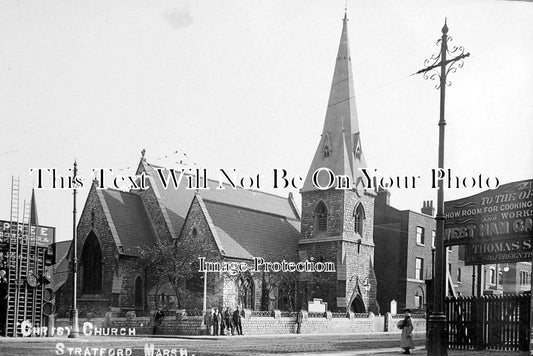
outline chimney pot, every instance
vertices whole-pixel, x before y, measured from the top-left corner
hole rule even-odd
[[[431,200],[427,200],[429,201],[423,201],[423,205],[421,211],[422,213],[430,216],[434,216],[435,210],[433,206],[433,201]]]

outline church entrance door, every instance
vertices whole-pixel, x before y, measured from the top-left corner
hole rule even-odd
[[[366,311],[366,309],[363,301],[360,294],[357,294],[357,295],[353,300],[350,306],[350,311],[354,313],[365,313]]]

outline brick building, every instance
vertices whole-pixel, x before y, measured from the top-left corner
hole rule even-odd
[[[484,294],[498,295],[501,294],[518,294],[531,291],[531,262],[518,262],[514,263],[494,264],[483,266],[481,281],[482,285],[481,289]]]
[[[376,247],[375,257],[376,261],[376,275],[379,282],[377,294],[381,310],[385,312],[390,311],[390,304],[392,300],[396,301],[399,312],[405,308],[425,310],[428,301],[428,295],[425,281],[432,279],[434,256],[436,225],[434,217],[434,209],[431,201],[425,201],[420,213],[409,210],[400,210],[390,206],[390,192],[386,190],[380,190],[375,201],[374,224],[374,239]],[[463,249],[458,246],[447,247],[447,261],[448,265],[447,282],[448,295],[472,295],[472,266],[465,266],[463,253]]]

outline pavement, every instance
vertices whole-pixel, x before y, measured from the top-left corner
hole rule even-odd
[[[123,356],[127,356],[124,350],[130,349],[131,356],[204,356],[208,355],[241,356],[247,355],[264,356],[287,354],[294,356],[316,356],[391,355],[402,355],[402,350],[398,347],[400,334],[395,332],[389,333],[341,334],[307,334],[267,335],[219,336],[159,336],[143,335],[132,337],[108,337],[84,336],[74,339],[64,337],[0,338],[0,356],[48,355],[89,356],[122,356],[116,351],[123,350]],[[529,352],[474,351],[462,350],[448,350],[448,356],[480,356],[485,355],[526,356]],[[424,333],[415,333],[414,338],[417,348],[411,351],[413,355],[426,355]]]
[[[381,348],[383,349],[362,350],[346,352],[328,353],[320,353],[320,355],[329,356],[349,356],[364,355],[395,356],[402,355],[403,351],[398,348]],[[499,355],[510,356],[520,356],[529,355],[529,352],[521,352],[499,351],[493,350],[479,351],[457,350],[448,350],[448,356],[480,356],[491,355],[495,356]],[[424,348],[419,348],[410,351],[412,355],[427,355],[427,350]],[[290,356],[306,356],[317,355],[316,353],[291,353]],[[261,356],[269,356],[274,354],[265,354]]]
[[[129,339],[133,340],[138,339],[169,340],[221,340],[266,339],[296,339],[307,338],[311,339],[322,338],[352,338],[356,340],[364,340],[368,339],[379,340],[400,340],[401,332],[394,331],[392,332],[345,333],[341,334],[337,333],[303,334],[261,334],[239,335],[226,336],[200,335],[149,335],[141,334],[133,336],[98,336],[90,335],[88,336],[80,334],[79,338],[69,338],[65,335],[61,336],[45,337],[34,336],[32,337],[20,337],[16,338],[10,337],[0,337],[0,343],[8,344],[24,342],[32,343],[65,342],[100,342],[123,341]],[[414,339],[420,341],[425,340],[425,332],[417,332],[413,332]]]

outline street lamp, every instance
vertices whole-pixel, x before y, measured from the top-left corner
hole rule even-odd
[[[445,220],[444,209],[444,183],[442,179],[438,183],[437,210],[436,219],[437,230],[436,231],[436,242],[435,279],[433,283],[434,299],[434,305],[433,312],[429,318],[429,340],[428,355],[432,355],[447,356],[448,343],[446,329],[446,317],[444,313],[444,304],[446,285],[446,253],[444,245],[444,224]],[[438,54],[434,55],[425,61],[426,68],[419,70],[416,74],[424,74],[424,79],[439,79],[439,84],[435,87],[440,90],[440,118],[438,123],[439,129],[438,158],[438,167],[440,170],[444,169],[444,149],[445,127],[446,123],[445,118],[445,90],[446,86],[452,84],[447,79],[447,75],[454,72],[463,66],[463,59],[469,56],[469,53],[464,53],[464,47],[452,47],[450,51],[447,43],[453,39],[447,35],[449,29],[445,20],[442,30],[442,35],[436,44],[441,46]],[[447,55],[457,55],[447,60]],[[434,70],[433,74],[428,74]]]
[[[201,325],[201,333],[204,334],[209,334],[209,331],[207,323],[207,269],[204,269],[204,275],[200,278],[203,278],[203,302],[202,317],[203,321]]]
[[[71,314],[72,320],[72,329],[69,334],[69,338],[77,338],[79,335],[78,310],[77,307],[77,271],[78,267],[77,252],[77,240],[76,217],[76,205],[77,185],[76,181],[77,169],[77,164],[75,159],[73,171],[73,242],[72,240],[73,248],[73,256],[72,269],[73,267],[72,275],[73,281],[72,304]]]

